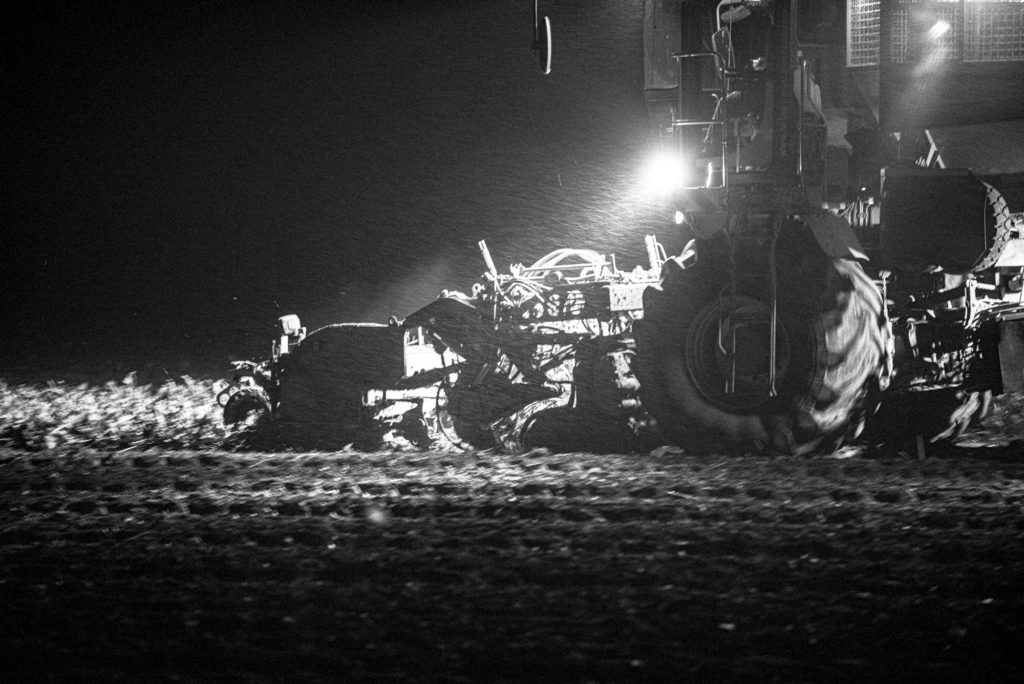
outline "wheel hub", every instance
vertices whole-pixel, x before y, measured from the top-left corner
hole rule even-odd
[[[771,399],[770,363],[771,355],[771,310],[767,304],[749,296],[739,295],[716,299],[705,306],[696,317],[687,335],[684,353],[688,373],[702,395],[717,407],[732,411],[752,409],[763,404]],[[782,385],[790,364],[790,347],[787,333],[781,321],[777,321],[775,363],[775,387]]]

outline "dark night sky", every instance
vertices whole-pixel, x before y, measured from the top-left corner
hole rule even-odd
[[[264,356],[280,314],[297,312],[310,327],[348,320],[385,321],[389,315],[406,316],[447,288],[467,289],[485,269],[475,243],[486,238],[501,269],[513,260],[528,263],[559,247],[587,247],[618,255],[627,268],[644,260],[642,235],[655,231],[670,249],[680,247],[663,202],[638,190],[639,173],[650,142],[642,97],[641,0],[550,0],[541,4],[554,26],[554,74],[541,77],[531,51],[531,0],[267,0],[262,2],[132,3],[30,2],[6,8],[0,27],[0,80],[5,102],[0,190],[3,219],[0,378],[18,376],[11,369],[59,369],[88,361],[130,368],[151,361],[189,361],[226,369],[228,356]],[[960,136],[961,151],[986,143],[985,160],[1012,157],[1018,171],[1023,130],[1019,122],[1006,133]]]
[[[510,261],[531,261],[560,246],[588,247],[619,254],[629,267],[642,259],[642,236],[654,230],[671,242],[663,207],[634,187],[648,139],[641,93],[641,0],[562,0],[546,3],[555,31],[554,74],[542,78],[531,53],[531,3],[525,0],[289,2],[105,5],[87,8],[73,3],[34,3],[7,13],[3,75],[9,122],[4,128],[5,317],[10,323],[1,349],[3,364],[90,359],[166,360],[264,354],[277,314],[295,311],[311,325],[408,314],[447,287],[466,288],[485,270],[475,242],[486,238],[501,269]]]

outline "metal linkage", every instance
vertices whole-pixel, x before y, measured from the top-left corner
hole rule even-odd
[[[778,285],[776,255],[776,247],[783,220],[783,216],[776,214],[773,219],[771,244],[768,257],[769,261],[770,291],[770,329],[769,352],[769,397],[777,397],[776,378],[777,336],[778,312]]]

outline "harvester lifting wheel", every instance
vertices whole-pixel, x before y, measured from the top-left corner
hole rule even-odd
[[[469,372],[460,372],[455,382],[449,385],[442,385],[445,398],[445,408],[453,430],[459,441],[474,448],[483,449],[494,448],[497,444],[488,424],[500,414],[501,410],[496,405],[491,388],[485,385],[473,385],[467,377],[472,378],[479,374],[480,369],[476,368]]]
[[[223,409],[223,419],[225,425],[235,425],[243,423],[254,423],[258,422],[271,414],[271,403],[266,391],[258,387],[245,386],[233,393],[227,400]]]
[[[308,334],[299,346],[281,358],[280,369],[279,405],[276,414],[277,429],[286,435],[290,442],[312,448],[340,448],[349,444],[368,449],[376,448],[381,441],[379,427],[363,404],[363,393],[366,388],[384,386],[401,375],[401,331],[391,326],[368,324],[336,324],[326,326]]]
[[[778,453],[802,454],[831,450],[860,431],[876,397],[886,361],[888,333],[880,292],[856,262],[828,258],[812,243],[800,238],[779,240],[777,256],[777,317],[775,323],[774,374],[771,370],[771,309],[770,286],[737,278],[737,287],[730,285],[728,256],[711,248],[685,269],[672,259],[664,264],[661,286],[647,289],[644,299],[644,319],[635,326],[642,400],[667,440],[687,448],[706,450],[768,449]]]

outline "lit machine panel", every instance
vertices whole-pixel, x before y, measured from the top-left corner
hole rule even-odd
[[[1024,110],[1024,90],[1017,85],[1024,80],[1024,0],[985,1],[973,0],[932,1],[918,0],[850,0],[847,5],[847,67],[863,70],[878,69],[880,117],[883,127],[889,130],[900,130],[994,122],[1019,118]]]

